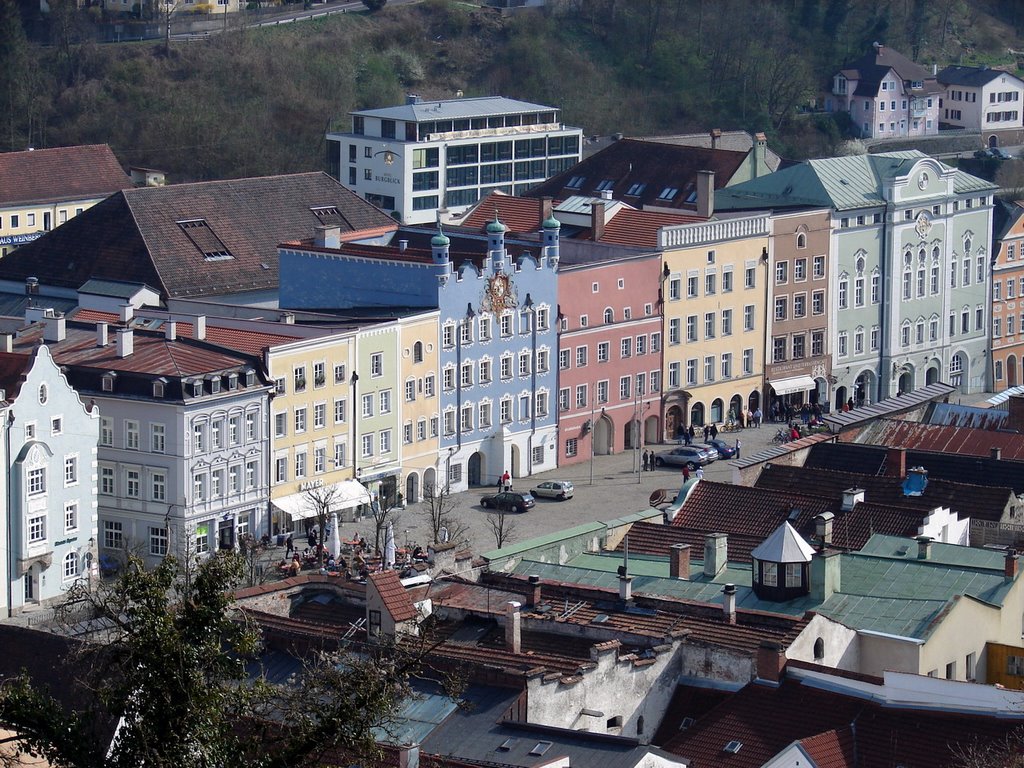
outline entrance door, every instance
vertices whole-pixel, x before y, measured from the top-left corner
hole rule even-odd
[[[680,432],[682,426],[682,412],[679,406],[673,405],[667,410],[665,418],[665,439],[670,440],[676,439]]]
[[[44,231],[50,231],[52,227],[51,212],[43,212],[43,227]]]
[[[483,473],[482,464],[482,453],[476,452],[470,456],[468,463],[468,484],[471,486],[478,486],[482,485],[482,477]]]
[[[639,422],[632,419],[624,425],[624,449],[631,449],[637,447],[639,443]]]
[[[1018,385],[1017,372],[1017,358],[1013,355],[1009,355],[1006,360],[1007,387],[1015,387]]]
[[[229,550],[234,548],[235,544],[235,528],[233,520],[221,520],[218,525],[218,545],[220,550]]]
[[[913,391],[913,375],[909,372],[905,372],[900,376],[899,383],[899,392],[906,394]]]
[[[836,388],[835,393],[834,408],[837,413],[842,412],[843,408],[847,401],[847,388],[843,386]]]
[[[419,501],[419,480],[418,476],[414,471],[407,476],[405,500],[407,504],[415,503]]]
[[[659,421],[658,417],[652,415],[647,418],[645,422],[644,433],[644,442],[648,444],[654,444],[660,442],[658,434],[659,428]]]
[[[612,439],[613,425],[609,417],[605,416],[601,416],[596,423],[593,434],[593,450],[596,455],[607,455],[612,453]]]
[[[521,463],[521,456],[519,447],[514,444],[511,447],[511,466],[510,470],[512,478],[518,478],[523,476],[523,473]]]
[[[23,581],[24,587],[24,603],[30,603],[35,602],[36,599],[34,571],[34,566],[25,573]]]

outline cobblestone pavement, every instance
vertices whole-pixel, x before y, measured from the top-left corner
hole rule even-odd
[[[515,490],[528,490],[546,479],[567,479],[575,484],[575,498],[564,502],[538,498],[535,507],[524,514],[505,516],[515,526],[509,544],[592,521],[602,521],[648,508],[648,499],[654,490],[663,488],[677,490],[682,480],[680,468],[663,468],[645,472],[638,478],[635,453],[628,451],[618,454],[594,457],[591,483],[591,463],[587,461],[514,481]],[[453,515],[468,527],[467,538],[474,552],[481,553],[495,548],[495,536],[486,522],[497,514],[480,507],[480,497],[495,491],[491,486],[451,495],[454,505]],[[395,526],[396,540],[400,546],[406,542],[425,543],[428,539],[427,515],[422,504],[413,504],[402,510]],[[760,429],[750,428],[736,432],[720,433],[719,438],[730,442],[741,441],[741,456],[748,456],[770,444],[780,425],[765,422]],[[705,479],[729,483],[732,478],[731,460],[719,460],[705,468]],[[344,523],[341,530],[345,536],[356,530],[369,539],[372,535],[372,520],[361,523]],[[672,449],[673,444],[650,446],[656,453]]]

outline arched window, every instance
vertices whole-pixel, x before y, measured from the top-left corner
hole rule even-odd
[[[76,552],[68,552],[63,559],[63,567],[62,572],[64,581],[72,580],[78,576],[78,560]]]
[[[971,237],[967,236],[964,240],[964,248],[965,256],[969,256],[971,251],[972,243]]]
[[[611,308],[607,308],[604,312],[604,321],[607,325],[614,322],[614,312]]]
[[[802,249],[806,247],[806,235],[802,232],[797,234],[797,248]]]
[[[824,659],[824,643],[823,638],[819,637],[815,640],[813,649],[814,657],[814,661],[820,661]]]
[[[413,363],[419,363],[423,361],[423,346],[422,342],[418,341],[414,343],[413,352]]]

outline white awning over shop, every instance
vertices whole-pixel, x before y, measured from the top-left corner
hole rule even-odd
[[[778,396],[802,391],[806,391],[815,387],[815,380],[809,376],[797,376],[768,382]]]
[[[371,500],[369,492],[362,484],[354,480],[347,480],[336,484],[337,492],[332,500],[330,512],[353,508],[363,504],[369,504]],[[315,517],[317,513],[306,492],[301,492],[272,500],[274,505],[289,515],[292,520],[297,520]]]

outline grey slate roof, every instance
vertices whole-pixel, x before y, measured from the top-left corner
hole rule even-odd
[[[908,173],[915,163],[928,156],[917,150],[897,152],[810,160],[774,173],[716,191],[715,204],[717,210],[744,210],[760,208],[789,208],[813,206],[828,206],[840,211],[879,207],[885,204],[882,194],[883,181]],[[958,170],[953,170],[954,191],[958,194],[990,192],[997,188],[994,184]]]
[[[938,81],[944,85],[958,85],[968,87],[981,87],[990,82],[1003,76],[1012,77],[1020,82],[1019,78],[1007,71],[985,67],[971,67],[954,65],[941,70],[936,77]]]
[[[133,283],[117,280],[90,279],[78,289],[80,293],[117,298],[129,299],[141,289],[150,287]]]
[[[417,122],[516,114],[528,112],[544,112],[557,111],[557,108],[498,96],[488,96],[446,100],[427,100],[414,104],[408,104],[376,109],[352,111],[352,115],[413,122]]]
[[[164,297],[193,297],[276,289],[279,285],[277,246],[282,242],[311,237],[322,219],[311,209],[337,209],[330,219],[340,224],[343,238],[353,231],[388,231],[397,228],[395,221],[322,172],[130,189],[117,193],[0,260],[0,278],[22,282],[29,276],[37,277],[42,285],[76,289],[91,279],[123,281],[151,285]]]
[[[751,557],[759,560],[780,563],[810,562],[814,553],[814,548],[795,531],[788,521],[784,521],[765,541],[751,551]]]
[[[930,401],[946,397],[957,391],[955,387],[941,382],[936,382],[908,393],[885,399],[879,402],[845,412],[840,412],[827,415],[823,419],[832,432],[839,432],[845,427],[874,420],[874,419],[891,415],[922,405]]]

